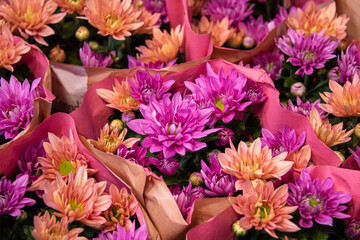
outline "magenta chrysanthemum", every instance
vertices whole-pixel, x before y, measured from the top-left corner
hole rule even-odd
[[[332,41],[329,36],[323,36],[324,31],[317,33],[316,31],[307,37],[306,37],[300,32],[296,33],[293,29],[289,29],[286,35],[281,38],[277,40],[277,46],[282,52],[288,56],[287,62],[289,62],[293,65],[299,67],[299,68],[295,73],[303,76],[304,74],[311,75],[315,69],[320,69],[324,67],[326,62],[330,59],[334,58],[336,55],[332,54],[337,47],[338,43],[337,41]]]
[[[268,146],[272,151],[272,156],[276,156],[284,152],[288,152],[289,153],[292,151],[296,151],[300,149],[303,145],[305,141],[306,135],[306,131],[303,131],[298,137],[294,129],[291,130],[289,127],[285,126],[283,129],[278,131],[275,135],[273,134],[268,130],[264,128],[262,130],[262,136],[261,141],[263,146]]]
[[[205,197],[204,190],[202,187],[198,187],[192,188],[192,186],[190,182],[189,182],[188,186],[184,186],[182,190],[180,190],[180,185],[178,184],[170,186],[169,188],[175,200],[178,205],[181,212],[184,218],[186,218],[188,213],[191,209],[192,205],[197,198],[203,198]]]
[[[284,57],[282,53],[276,48],[273,51],[260,53],[260,54],[256,56],[252,59],[253,65],[257,65],[261,68],[265,70],[268,75],[274,80],[276,80],[280,77],[283,66]]]
[[[87,44],[89,43],[84,42],[83,48],[80,48],[79,53],[80,59],[81,61],[83,66],[90,67],[108,67],[113,63],[111,56],[108,56],[104,57],[102,53],[95,53],[97,52],[91,50],[89,45]],[[116,58],[116,52],[115,50],[110,52],[111,53],[109,54]]]
[[[148,135],[142,142],[142,146],[150,149],[150,152],[163,152],[165,158],[169,158],[173,156],[177,153],[184,156],[187,151],[197,151],[207,146],[206,143],[195,140],[206,136],[219,130],[220,129],[212,129],[204,130],[205,126],[209,119],[212,112],[211,109],[199,109],[196,103],[189,97],[182,98],[181,94],[178,92],[172,97],[171,101],[169,96],[164,96],[162,100],[158,101],[153,98],[148,105],[140,104],[140,111],[144,119],[136,119],[127,123],[127,126],[132,130],[142,135]]]
[[[187,89],[191,91],[194,99],[199,105],[211,107],[213,111],[209,125],[212,126],[221,118],[224,123],[230,122],[234,117],[236,112],[244,111],[252,102],[246,102],[244,98],[246,95],[245,88],[247,81],[246,76],[242,74],[239,76],[237,71],[232,68],[226,73],[222,68],[217,75],[211,67],[211,65],[207,63],[206,67],[207,71],[207,76],[201,74],[195,81],[195,83],[186,81],[184,82]]]
[[[14,216],[21,216],[21,210],[24,206],[30,206],[35,204],[36,202],[35,200],[28,198],[24,198],[25,193],[27,188],[29,177],[28,175],[24,175],[17,178],[13,183],[9,180],[7,180],[5,176],[1,178],[0,183],[0,215],[7,214]]]
[[[347,81],[351,82],[356,72],[359,76],[360,74],[360,54],[356,45],[351,45],[347,48],[345,54],[342,50],[341,55],[342,56],[338,56],[337,63],[338,61],[338,66],[335,67],[329,71],[329,77],[330,79],[340,83],[343,84]]]
[[[295,184],[289,183],[289,188],[291,191],[288,198],[288,204],[291,206],[297,206],[301,217],[299,225],[305,228],[312,228],[314,219],[318,224],[332,226],[333,224],[333,218],[338,218],[343,219],[351,216],[343,213],[342,213],[347,207],[339,204],[347,204],[352,198],[350,194],[345,194],[341,192],[335,192],[333,188],[333,182],[331,178],[327,178],[321,182],[319,179],[312,180],[307,168],[304,168],[301,173],[300,178],[295,180]]]
[[[358,219],[353,219],[347,226],[345,233],[353,239],[360,239],[360,218],[356,218]]]
[[[202,11],[202,15],[207,16],[213,21],[220,21],[226,17],[229,19],[229,24],[236,24],[245,20],[253,11],[254,4],[248,5],[248,0],[212,0],[207,2],[204,7]]]
[[[261,87],[258,86],[258,84],[250,80],[249,80],[246,86],[245,85],[245,90],[246,94],[245,99],[246,101],[250,101],[252,105],[256,105],[261,103],[265,101],[266,100],[266,96],[263,91]]]
[[[144,69],[140,70],[136,71],[135,76],[135,81],[129,80],[128,82],[130,86],[130,94],[132,98],[139,101],[144,104],[148,104],[151,98],[155,98],[156,100],[160,100],[163,96],[171,87],[174,84],[175,80],[171,80],[164,82],[162,82],[159,72],[152,76]]]
[[[169,22],[169,20],[167,12],[165,0],[142,0],[142,2],[144,5],[147,11],[151,13],[152,14],[159,13],[161,14],[161,18],[160,18],[158,23],[161,24],[161,20],[164,24]]]
[[[263,16],[261,15],[256,19],[252,16],[250,16],[248,20],[246,22],[246,28],[245,35],[248,35],[252,37],[256,42],[258,44],[265,38],[270,31],[269,27],[268,26],[269,23],[263,21]],[[237,26],[238,31],[241,31],[243,27],[243,25],[242,23]]]
[[[148,239],[148,235],[147,228],[145,224],[141,226],[136,230],[135,229],[135,221],[134,221],[131,227],[130,231],[127,231],[122,227],[118,223],[116,230],[107,233],[101,232],[97,238],[93,238],[93,240],[146,240]]]
[[[1,78],[0,95],[0,135],[4,134],[5,138],[8,139],[16,137],[21,129],[25,129],[31,121],[34,113],[34,108],[33,103],[34,99],[41,96],[42,94],[39,84],[40,84],[40,78],[35,79],[32,83],[31,88],[27,79],[26,78],[22,85],[15,76],[11,76],[9,84],[5,79]]]
[[[164,63],[160,61],[152,62],[147,63],[147,64],[143,62],[139,59],[137,59],[129,55],[128,56],[128,68],[132,68],[140,66],[143,67],[151,69],[161,69],[167,67],[173,66],[176,63],[177,59],[178,58],[176,58],[171,61],[167,63]]]
[[[221,126],[221,129],[217,134],[219,138],[215,143],[218,146],[227,146],[229,145],[230,141],[233,141],[235,135],[233,131],[230,129],[223,126]]]
[[[127,149],[127,147],[125,145],[121,144],[118,149],[117,151],[117,155],[126,159],[130,161],[145,167],[146,166],[147,166],[150,164],[149,159],[146,155],[147,151],[147,149],[142,147],[138,145],[138,142],[137,142],[133,144],[130,149]]]
[[[169,158],[164,158],[164,156],[162,152],[161,151],[158,155],[158,157],[159,159],[152,157],[153,158],[149,158],[150,163],[156,166],[163,174],[171,176],[175,174],[178,169],[180,164],[179,163],[177,160],[171,157]]]
[[[313,108],[316,108],[318,111],[321,117],[324,118],[326,117],[326,112],[319,107],[318,104],[322,101],[319,99],[312,103],[308,102],[310,101],[302,102],[302,101],[298,96],[297,99],[297,105],[294,105],[290,99],[289,98],[288,105],[282,104],[281,103],[282,107],[292,112],[293,112],[297,113],[306,117],[309,117],[310,113]]]
[[[210,164],[209,168],[203,160],[201,162],[201,170],[199,176],[203,179],[204,183],[208,189],[205,189],[204,192],[207,196],[217,197],[218,196],[232,196],[235,191],[235,183],[237,178],[233,176],[223,172],[220,164],[216,156],[210,156],[209,158]]]

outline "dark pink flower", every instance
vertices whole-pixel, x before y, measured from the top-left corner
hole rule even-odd
[[[158,155],[158,157],[159,159],[152,157],[149,159],[150,163],[154,164],[160,171],[166,175],[167,175],[171,176],[175,174],[178,169],[180,164],[179,163],[178,161],[171,157],[169,158],[164,158],[164,156],[162,152],[161,151]]]
[[[142,2],[144,5],[147,11],[148,11],[153,14],[158,13],[162,14],[161,15],[161,19],[159,19],[159,23],[161,24],[161,20],[164,24],[169,22],[168,13],[167,15],[166,1],[164,0],[142,0]]]
[[[286,105],[281,103],[282,107],[292,112],[293,112],[297,113],[306,117],[309,117],[310,113],[313,108],[316,108],[318,111],[321,117],[324,118],[327,116],[326,112],[319,107],[318,104],[322,101],[319,99],[312,103],[308,102],[310,101],[302,102],[302,101],[298,96],[297,98],[297,105],[294,105],[290,99],[289,98],[288,105]]]
[[[265,70],[268,75],[274,80],[277,80],[279,76],[280,77],[283,66],[284,57],[282,53],[276,48],[273,51],[265,52],[259,54],[252,59],[253,65],[256,65]]]
[[[136,230],[135,229],[135,222],[134,220],[130,230],[131,231],[127,231],[117,223],[117,229],[111,232],[105,233],[102,231],[97,238],[93,238],[93,240],[147,240],[148,238],[148,233],[147,229],[146,224],[145,224],[141,226]]]
[[[230,129],[223,126],[221,126],[221,130],[216,134],[219,136],[219,139],[214,143],[218,146],[228,146],[230,141],[232,141],[234,138],[234,132]]]
[[[149,165],[150,164],[149,159],[146,155],[147,151],[147,149],[142,147],[138,145],[138,142],[137,142],[133,144],[129,150],[128,150],[126,146],[122,144],[120,145],[117,151],[117,155],[126,159],[130,161],[140,165],[144,167]]]
[[[113,63],[111,56],[108,56],[104,57],[102,53],[95,53],[97,52],[91,50],[90,47],[87,42],[84,42],[83,48],[80,48],[79,53],[80,59],[83,65],[83,66],[90,67],[108,67]],[[110,52],[111,53],[109,54],[116,58],[116,52],[115,50]]]
[[[354,239],[360,239],[360,218],[356,219],[354,219],[348,224],[346,229],[345,231],[347,235]]]

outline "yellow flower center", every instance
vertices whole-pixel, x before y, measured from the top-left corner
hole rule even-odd
[[[83,206],[81,204],[77,203],[76,199],[73,199],[69,201],[69,204],[72,210],[73,211],[75,211],[78,207],[80,210],[80,214],[83,208]]]
[[[217,108],[218,107],[221,111],[224,111],[225,106],[224,105],[222,102],[222,99],[218,99],[215,104]]]
[[[262,219],[266,219],[270,213],[270,207],[266,206],[268,205],[263,205],[263,206],[256,208],[256,212],[259,212],[261,220]]]
[[[309,205],[313,208],[315,208],[317,205],[320,209],[321,211],[321,206],[320,201],[321,203],[320,199],[313,197],[312,197],[308,199]]]
[[[75,169],[69,160],[65,159],[64,162],[63,160],[59,167],[59,171],[62,176],[67,176],[71,171],[75,172]]]

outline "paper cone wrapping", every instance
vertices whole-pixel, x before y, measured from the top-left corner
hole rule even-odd
[[[37,125],[50,116],[51,112],[51,103],[55,97],[51,92],[52,87],[51,82],[51,74],[49,66],[49,62],[46,56],[42,53],[40,49],[33,45],[26,43],[27,45],[31,47],[30,51],[23,56],[18,64],[26,63],[32,72],[32,78],[35,79],[40,77],[41,79],[40,85],[44,87],[44,96],[40,98],[34,99],[34,115],[29,125],[14,138],[10,142],[0,145],[0,152],[7,151],[7,147],[9,143],[15,141],[20,137],[32,131]],[[14,36],[15,42],[23,41],[21,38]]]
[[[346,14],[350,19],[348,23],[347,24],[347,29],[348,37],[351,39],[356,40],[360,40],[360,11],[359,13],[360,5],[360,1],[356,0],[336,0],[337,12],[339,14]]]

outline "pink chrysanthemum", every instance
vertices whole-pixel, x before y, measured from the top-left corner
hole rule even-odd
[[[127,231],[122,227],[118,224],[116,230],[115,230],[111,232],[105,233],[102,231],[97,238],[93,238],[93,240],[148,240],[148,233],[147,229],[146,224],[145,224],[141,226],[136,230],[135,229],[135,223],[134,221],[129,232]]]
[[[80,48],[79,53],[80,59],[82,63],[83,66],[90,67],[109,67],[113,62],[112,57],[116,57],[116,52],[115,50],[110,52],[110,56],[103,57],[103,53],[95,53],[97,52],[91,50],[89,45],[87,44],[89,43],[84,42],[83,48]]]

